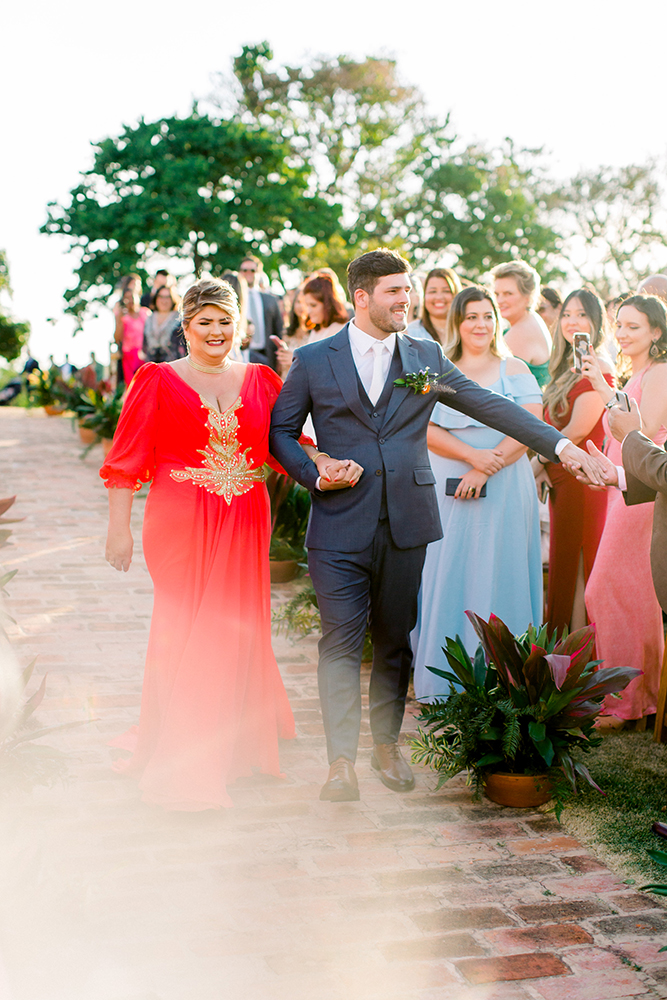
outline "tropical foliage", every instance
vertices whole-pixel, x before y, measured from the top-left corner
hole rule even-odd
[[[521,774],[549,774],[555,781],[558,814],[567,795],[576,792],[579,777],[598,788],[580,756],[602,741],[594,726],[605,696],[619,692],[642,671],[630,667],[604,668],[594,659],[595,631],[593,626],[549,638],[547,625],[538,630],[531,626],[525,634],[515,637],[498,617],[492,615],[488,623],[469,611],[467,614],[481,642],[472,660],[459,637],[454,641],[448,638],[444,651],[451,670],[428,669],[451,682],[451,693],[445,701],[423,706],[419,721],[423,726],[412,743],[414,760],[430,765],[439,775],[439,785],[460,771],[469,771],[480,793],[488,772],[499,771]]]

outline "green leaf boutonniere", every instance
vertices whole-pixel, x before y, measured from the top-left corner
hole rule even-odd
[[[453,388],[441,384],[441,380],[447,377],[448,373],[441,375],[432,375],[428,366],[415,373],[408,373],[403,377],[395,380],[393,385],[409,387],[416,394],[426,394],[433,390],[451,393],[455,391]]]

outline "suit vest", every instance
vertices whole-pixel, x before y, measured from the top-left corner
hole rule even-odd
[[[357,382],[360,400],[362,405],[371,419],[379,434],[384,421],[387,408],[394,386],[394,380],[401,377],[402,371],[402,364],[397,341],[383,390],[375,405],[372,404],[357,371]],[[388,512],[386,496],[386,474],[383,468],[382,497],[379,519],[382,520],[388,518]]]

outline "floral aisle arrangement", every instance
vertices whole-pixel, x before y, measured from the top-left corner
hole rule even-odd
[[[594,726],[605,696],[622,691],[642,671],[628,667],[604,668],[594,658],[595,626],[548,637],[548,626],[530,627],[526,633],[517,637],[493,614],[488,623],[469,611],[467,615],[481,641],[472,660],[459,637],[446,639],[444,650],[451,671],[428,668],[451,683],[449,698],[422,707],[418,735],[411,741],[414,761],[427,764],[439,774],[438,787],[457,773],[467,771],[479,797],[488,779],[497,773],[543,776],[548,780],[559,818],[568,795],[575,794],[580,777],[601,792],[580,757],[603,740]]]

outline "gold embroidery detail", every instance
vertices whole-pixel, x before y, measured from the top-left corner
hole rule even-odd
[[[231,504],[232,498],[244,494],[253,488],[257,483],[264,482],[265,476],[263,467],[251,468],[247,455],[251,448],[240,451],[237,435],[238,423],[236,412],[243,405],[240,396],[234,404],[221,414],[202,399],[202,405],[209,409],[207,422],[210,428],[209,443],[205,449],[197,449],[198,453],[204,456],[203,466],[199,468],[187,467],[183,470],[172,470],[170,474],[173,479],[180,482],[191,480],[196,485],[204,488],[209,492],[223,497],[227,504]]]

